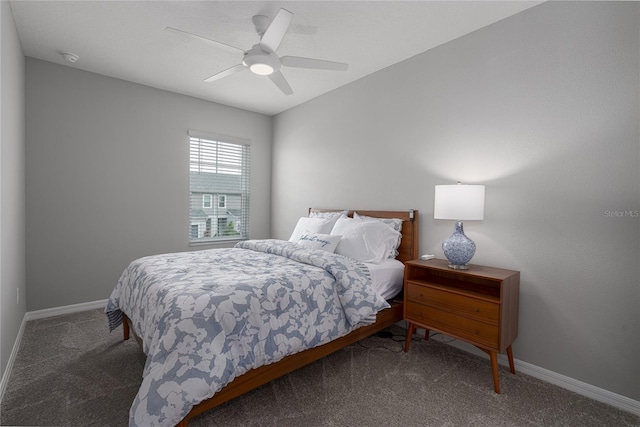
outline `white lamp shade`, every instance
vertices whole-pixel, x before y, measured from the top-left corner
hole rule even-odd
[[[465,220],[484,220],[484,206],[485,186],[481,185],[435,185],[434,219]]]

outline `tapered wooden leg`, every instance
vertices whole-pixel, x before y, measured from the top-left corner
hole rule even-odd
[[[491,363],[492,367],[494,386],[494,391],[499,394],[500,392],[499,377],[498,372],[498,368],[497,353],[495,352],[490,352]]]
[[[122,322],[123,328],[123,338],[124,340],[128,340],[130,336],[129,326],[127,316],[123,314],[123,324]]]
[[[516,373],[515,370],[513,355],[512,348],[511,346],[508,346],[506,350],[507,352],[510,370],[511,373],[514,374]]]
[[[411,323],[410,322],[407,331],[406,341],[405,343],[404,352],[408,352],[412,336],[415,331],[415,325]]]
[[[429,335],[430,331],[427,329],[425,329],[425,332],[424,339],[427,340],[429,339]]]

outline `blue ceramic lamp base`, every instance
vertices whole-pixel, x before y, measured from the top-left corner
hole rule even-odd
[[[476,248],[475,243],[464,234],[463,225],[462,221],[457,221],[455,225],[453,234],[442,243],[442,248],[446,257],[450,263],[447,267],[454,269],[464,270],[470,268],[466,265],[471,259],[475,253]]]

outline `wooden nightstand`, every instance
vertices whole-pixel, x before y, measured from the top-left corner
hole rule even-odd
[[[472,344],[490,355],[495,392],[500,394],[498,371],[497,354],[507,352],[511,374],[515,372],[511,345],[517,337],[518,329],[519,281],[520,272],[516,271],[473,265],[469,265],[469,270],[458,270],[450,269],[446,260],[433,259],[427,261],[417,260],[405,262],[404,295],[404,319],[409,323],[404,352],[409,350],[411,338],[417,327],[426,328],[425,339],[428,339],[429,330],[440,332]]]

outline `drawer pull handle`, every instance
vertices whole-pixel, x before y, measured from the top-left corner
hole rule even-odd
[[[478,330],[477,329],[474,333],[476,334],[474,335],[479,335],[480,331]]]
[[[480,310],[481,309],[477,308],[475,310],[476,313],[480,312]]]

